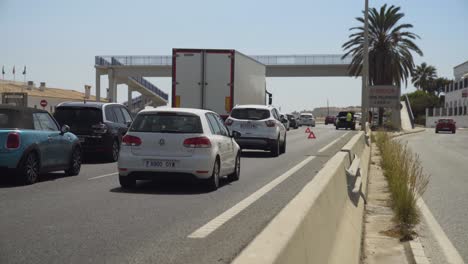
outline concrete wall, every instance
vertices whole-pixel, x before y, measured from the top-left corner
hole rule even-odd
[[[243,264],[250,263],[254,264],[287,263],[343,263],[356,264],[360,262],[362,228],[363,223],[364,202],[360,195],[355,195],[351,191],[354,186],[354,178],[346,175],[345,170],[351,163],[348,153],[343,151],[338,153],[328,161],[320,172],[303,189],[266,227],[239,255],[232,263],[237,264]],[[366,188],[370,153],[370,149],[365,145],[364,133],[360,132],[345,146],[352,154],[357,153],[361,158],[361,165],[363,181],[362,191],[366,193]]]

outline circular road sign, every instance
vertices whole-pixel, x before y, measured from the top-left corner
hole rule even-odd
[[[46,107],[48,103],[47,102],[47,101],[43,99],[43,100],[40,101],[40,105],[43,107]]]

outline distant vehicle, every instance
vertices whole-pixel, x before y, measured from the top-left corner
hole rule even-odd
[[[7,175],[7,172],[13,172],[18,175],[20,181],[24,184],[32,184],[37,181],[41,173],[64,170],[67,175],[73,176],[79,174],[81,166],[81,147],[78,138],[73,134],[69,132],[69,126],[63,125],[60,129],[57,122],[47,111],[38,109],[5,105],[0,105],[0,170],[2,175]]]
[[[133,120],[127,108],[121,104],[116,103],[76,102],[66,102],[58,105],[54,116],[61,125],[66,124],[70,126],[70,131],[77,135],[81,143],[84,154],[99,153],[104,155],[107,160],[114,162],[118,159],[122,136],[126,133]]]
[[[454,134],[456,133],[456,122],[452,119],[438,119],[440,120],[436,121],[435,133],[439,133],[441,131],[449,131]]]
[[[291,114],[287,114],[287,119],[288,117],[290,127],[294,128],[292,129],[297,129],[299,127],[298,120],[294,117],[295,116]]]
[[[350,111],[341,111],[343,112],[339,112],[338,117],[337,115],[336,125],[335,125],[337,130],[341,128],[356,130],[356,121],[354,116],[354,112]],[[351,115],[351,121],[347,121],[347,116],[349,112]]]
[[[226,175],[230,181],[238,181],[240,173],[240,148],[233,137],[238,136],[238,132],[230,133],[217,113],[204,110],[180,108],[157,108],[141,110],[136,117],[128,132],[124,137],[118,165],[120,185],[125,189],[136,186],[136,180],[145,179],[153,179],[159,175],[181,176],[186,175],[193,176],[204,181],[209,190],[216,190],[219,186],[219,177]]]
[[[325,121],[325,125],[331,124],[335,124],[336,120],[336,116],[326,116]]]
[[[299,125],[302,126],[310,126],[315,127],[315,119],[312,113],[302,113],[299,118]]]
[[[360,112],[358,112],[354,114],[355,119],[357,123],[360,123],[362,117],[362,113]]]
[[[235,105],[250,104],[257,104],[264,105],[266,101],[266,81],[265,77],[266,69],[264,65],[243,54],[233,50],[189,49],[173,49],[172,80],[172,107],[184,107],[210,110],[220,114],[223,119],[227,117]]]
[[[280,115],[277,109],[271,106],[257,105],[244,105],[234,107],[229,117],[225,123],[230,130],[231,131],[238,131],[241,135],[236,141],[242,149],[254,149],[270,151],[271,155],[275,157],[286,151],[286,129],[280,119]]]
[[[280,120],[283,124],[287,131],[291,130],[290,129],[290,124],[289,119],[288,119],[286,114],[284,114],[280,113]]]

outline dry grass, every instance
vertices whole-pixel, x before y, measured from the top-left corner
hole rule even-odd
[[[417,209],[416,201],[425,191],[429,182],[429,177],[423,173],[421,163],[418,156],[410,151],[407,146],[402,144],[398,141],[392,140],[388,134],[384,132],[376,132],[375,141],[380,150],[382,158],[381,165],[384,171],[384,174],[388,181],[390,190],[392,195],[392,207],[395,213],[395,219],[398,224],[403,240],[411,239],[413,233],[412,231],[414,227],[419,221],[419,212]]]

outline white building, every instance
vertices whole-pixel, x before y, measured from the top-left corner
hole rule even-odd
[[[440,108],[426,109],[426,127],[434,127],[437,120],[443,118],[449,118],[454,119],[457,124],[457,127],[468,127],[468,61],[454,67],[454,74],[455,78],[452,83],[444,87],[445,95],[445,108]]]

